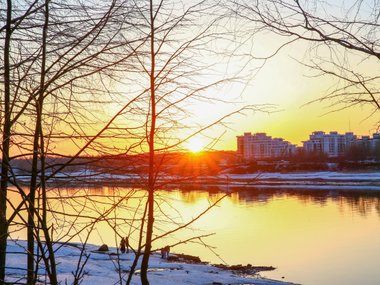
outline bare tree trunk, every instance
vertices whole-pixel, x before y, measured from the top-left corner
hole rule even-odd
[[[47,34],[49,21],[49,0],[45,0],[44,23],[42,34],[42,52],[40,78],[40,84],[38,97],[36,101],[36,122],[34,135],[33,150],[32,172],[29,198],[28,225],[28,267],[27,284],[34,284],[36,275],[34,275],[34,244],[35,242],[34,237],[35,225],[34,221],[35,211],[35,203],[37,188],[38,166],[38,162],[40,159],[41,174],[42,200],[42,217],[41,226],[43,230],[48,251],[49,256],[47,259],[44,251],[42,254],[49,274],[50,284],[58,284],[57,279],[55,259],[49,232],[47,227],[46,216],[46,201],[45,173],[44,169],[45,165],[44,140],[42,128],[43,109],[45,89],[46,65]]]
[[[35,284],[34,265],[35,261],[34,260],[35,255],[34,252],[34,241],[35,243],[34,235],[35,225],[34,227],[35,205],[35,199],[36,189],[38,170],[38,146],[39,134],[38,136],[39,128],[39,122],[38,124],[39,118],[39,107],[37,102],[37,110],[36,127],[34,135],[33,152],[32,169],[30,187],[29,197],[28,214],[27,241],[28,256],[27,261],[27,284]]]
[[[150,116],[151,122],[149,134],[149,166],[148,189],[148,211],[147,224],[146,241],[141,266],[141,281],[143,285],[149,285],[147,274],[149,263],[149,259],[151,251],[152,243],[152,239],[154,219],[154,201],[155,179],[155,139],[156,117],[156,108],[155,85],[155,51],[154,47],[155,37],[155,33],[153,10],[153,2],[154,1],[150,0],[150,45],[151,61],[150,84],[150,105],[151,112]]]
[[[45,0],[45,20],[43,30],[42,45],[42,55],[41,78],[41,84],[39,97],[40,115],[39,125],[40,133],[40,162],[41,166],[40,181],[42,196],[42,219],[41,223],[45,238],[46,247],[49,255],[45,262],[50,262],[50,264],[46,264],[46,266],[50,265],[49,274],[50,283],[54,285],[58,284],[56,268],[55,256],[54,252],[51,238],[49,230],[47,223],[47,201],[46,192],[45,169],[45,151],[44,136],[42,128],[42,116],[43,104],[45,92],[44,88],[45,84],[46,62],[47,36],[49,21],[49,4],[50,0]]]
[[[6,254],[8,231],[8,224],[6,215],[7,203],[8,174],[9,172],[9,154],[11,130],[10,105],[10,63],[9,59],[10,55],[10,40],[12,31],[11,28],[12,6],[11,0],[7,0],[7,12],[6,27],[4,49],[4,117],[3,132],[2,151],[1,174],[0,212],[0,283],[5,281]]]
[[[142,216],[141,221],[139,236],[139,241],[136,252],[135,253],[135,257],[133,262],[130,268],[130,270],[127,281],[126,280],[126,285],[130,285],[136,267],[139,259],[141,255],[142,244],[143,236],[144,224],[146,216],[147,211],[148,201],[145,206],[144,212]]]

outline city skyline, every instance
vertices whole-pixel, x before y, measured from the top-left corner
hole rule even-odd
[[[352,132],[347,132],[343,134],[333,131],[326,133],[322,131],[314,131],[309,135],[309,139],[304,141],[302,146],[297,146],[282,138],[274,138],[264,133],[258,133],[244,132],[244,134],[236,137],[237,147],[237,154],[239,158],[247,161],[261,159],[283,158],[290,157],[297,155],[303,155],[307,153],[311,154],[315,153],[322,154],[330,158],[344,157],[351,153],[358,157],[367,158],[378,158],[380,147],[380,134],[375,132],[372,136],[365,136],[359,137]]]
[[[311,138],[309,137],[315,133],[323,133],[327,135],[330,134],[337,133],[338,135],[353,134],[357,139],[361,139],[364,137],[368,137],[372,138],[379,134],[379,132],[375,132],[367,135],[356,134],[356,133],[351,131],[341,132],[334,130],[322,131],[324,130],[317,129],[308,134],[308,138],[301,141],[302,144],[297,144],[285,137],[276,136],[271,134],[271,133],[265,131],[261,132],[256,132],[246,131],[242,134],[249,133],[254,135],[259,134],[263,134],[274,138],[275,139],[281,139],[294,145],[297,147],[303,147],[304,142],[306,142],[306,141]],[[239,137],[239,136],[240,135],[236,136]]]

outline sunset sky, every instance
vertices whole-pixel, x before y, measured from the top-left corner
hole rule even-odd
[[[309,64],[314,55],[309,53],[309,44],[298,42],[284,48],[275,56],[265,63],[263,67],[257,73],[252,75],[249,84],[225,90],[223,96],[234,98],[236,103],[232,104],[222,104],[210,106],[198,106],[199,110],[193,111],[205,120],[211,116],[210,109],[215,113],[226,113],[246,104],[273,104],[268,112],[246,112],[245,116],[236,115],[228,120],[230,129],[225,132],[220,142],[216,145],[216,149],[236,149],[236,136],[241,135],[245,132],[264,132],[273,137],[279,137],[301,146],[303,141],[308,139],[309,135],[314,131],[320,130],[325,132],[336,131],[343,133],[351,131],[359,136],[366,135],[371,135],[377,131],[379,119],[378,111],[373,114],[373,107],[368,105],[356,106],[341,110],[344,105],[334,105],[334,101],[315,101],[332,91],[338,84],[337,79],[326,76],[316,76],[317,72],[301,63]],[[276,45],[271,35],[267,35],[266,40],[261,41],[262,48],[269,51],[274,49]],[[361,69],[366,69],[368,73],[376,72],[376,68],[370,63],[366,62],[355,66]]]
[[[325,132],[336,131],[343,133],[350,131],[359,136],[370,135],[378,131],[379,113],[369,104],[358,105],[345,109],[351,103],[343,102],[344,93],[336,99],[322,102],[317,100],[345,84],[343,81],[339,82],[336,77],[321,75],[319,71],[312,69],[306,65],[316,66],[333,71],[344,76],[344,71],[334,67],[327,62],[344,66],[348,75],[351,70],[365,78],[378,77],[378,68],[377,61],[360,53],[353,52],[340,46],[312,43],[299,40],[284,47],[274,56],[265,62],[255,59],[249,61],[246,70],[251,68],[252,72],[246,76],[242,82],[232,84],[228,87],[223,87],[216,96],[225,100],[230,100],[233,104],[213,103],[209,104],[203,103],[196,105],[191,109],[194,116],[202,124],[241,107],[247,105],[268,104],[272,106],[265,112],[245,112],[244,116],[238,115],[228,119],[228,128],[213,129],[208,133],[209,137],[216,137],[223,134],[219,142],[214,147],[218,149],[236,149],[236,136],[241,135],[245,132],[264,132],[273,137],[281,137],[297,145],[302,145],[302,141],[307,140],[310,134],[314,131],[320,130]],[[258,58],[266,57],[272,54],[284,43],[292,39],[288,36],[280,36],[268,31],[261,31],[249,34],[254,28],[249,21],[238,24],[239,29],[249,31],[238,35],[244,38],[248,33],[250,41],[240,40],[246,44],[240,50]],[[326,10],[321,10],[323,16],[326,12],[331,15],[344,17],[357,10],[351,9],[358,3],[354,1],[335,1],[321,2],[321,8],[326,4]],[[227,70],[243,64],[248,61],[232,58],[224,68]],[[363,5],[359,15],[365,19],[371,19],[374,11]],[[314,6],[306,1],[304,5],[312,11],[319,5]],[[363,92],[358,88],[349,90],[355,92]],[[254,68],[264,64],[260,70]],[[373,85],[373,90],[377,90],[377,86]],[[345,16],[344,11],[351,11]]]
[[[155,32],[156,65],[157,111],[162,111],[157,129],[162,132],[155,141],[158,149],[172,145],[179,146],[169,150],[199,151],[205,149],[236,150],[236,137],[246,132],[264,132],[273,137],[279,137],[300,146],[313,131],[324,131],[353,132],[359,136],[376,133],[380,119],[377,110],[373,115],[370,103],[345,109],[348,103],[338,104],[345,94],[332,101],[317,101],[343,85],[331,76],[323,76],[308,66],[330,61],[343,65],[349,70],[354,70],[368,76],[377,76],[378,68],[371,58],[363,60],[365,54],[354,54],[340,46],[320,45],[298,40],[279,49],[284,43],[294,40],[290,35],[281,36],[256,25],[254,21],[243,19],[229,15],[215,24],[208,13],[195,13],[188,16],[189,25],[177,26],[172,33],[165,34],[171,23],[164,12],[158,19],[159,27]],[[140,139],[131,153],[146,151],[146,139],[150,99],[149,94],[151,62],[150,51],[150,41],[138,41],[127,44],[122,53],[137,52],[126,59],[115,79],[106,80],[95,77],[90,82],[99,88],[99,93],[95,100],[85,94],[86,90],[77,89],[78,98],[88,103],[69,120],[46,123],[47,129],[50,123],[59,135],[62,130],[68,137],[77,136],[71,141],[57,135],[57,152],[75,154],[83,145],[83,137],[96,135],[125,105],[131,104],[101,139],[90,146],[87,154],[123,152]],[[227,115],[246,106],[253,106],[255,111],[247,110],[224,119],[222,125],[207,127]],[[191,43],[181,54],[181,58],[173,60],[170,56],[183,47],[185,43]],[[180,14],[190,2],[175,8],[168,6],[167,11]],[[125,32],[131,38],[141,36],[138,31]],[[201,129],[207,129],[196,135],[188,142],[178,143],[191,137]],[[204,87],[220,81],[224,82],[208,89]],[[332,2],[333,7],[340,7],[346,3]],[[149,34],[149,26],[144,26],[145,35]],[[27,117],[21,126],[29,126]],[[62,113],[70,112],[62,107]],[[80,128],[76,127],[77,122],[82,124]],[[203,37],[205,28],[208,36]],[[334,71],[341,72],[338,67]]]

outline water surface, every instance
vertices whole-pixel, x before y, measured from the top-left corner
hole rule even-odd
[[[189,240],[189,242],[175,246],[171,251],[199,256],[204,260],[214,263],[269,265],[277,267],[275,271],[261,274],[268,277],[308,285],[355,285],[359,284],[372,285],[380,285],[380,272],[378,268],[380,261],[380,193],[359,191],[318,191],[307,189],[288,190],[264,189],[234,189],[214,207],[186,229],[177,232],[169,237],[164,237],[156,241],[153,247],[157,249],[167,244],[175,244],[179,242]],[[138,217],[144,209],[145,191],[122,188],[100,187],[102,188],[88,188],[60,189],[51,194],[51,198],[63,197],[63,199],[51,199],[51,206],[56,211],[55,218],[66,225],[55,229],[56,236],[67,240],[71,235],[67,234],[68,226],[74,222],[74,228],[69,229],[72,233],[86,227],[79,235],[73,234],[71,240],[77,241],[89,234],[89,243],[116,245],[115,230],[121,235],[129,235],[131,244],[137,244],[138,236],[138,221],[131,222]],[[226,193],[215,187],[211,189],[188,190],[178,189],[157,191],[155,236],[180,227],[196,217]],[[101,217],[107,212],[107,221],[99,222],[94,228],[90,227],[95,217]],[[86,218],[78,219],[74,215],[79,212]],[[212,233],[216,233],[206,238],[191,239],[198,236],[206,236]],[[120,206],[115,209],[110,205],[116,202]],[[12,234],[22,238],[22,231]],[[64,221],[60,212],[67,214]]]

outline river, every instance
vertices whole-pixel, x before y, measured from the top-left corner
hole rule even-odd
[[[171,251],[199,256],[202,260],[218,263],[263,265],[277,267],[275,271],[261,273],[265,277],[308,285],[380,285],[380,272],[378,268],[380,261],[380,192],[296,189],[241,189],[235,188],[214,207],[187,228],[155,242],[153,247],[157,249],[167,244],[172,244],[199,236],[213,235],[175,246]],[[89,243],[115,245],[115,230],[121,235],[128,235],[132,246],[137,245],[138,225],[136,219],[144,209],[145,191],[126,188],[100,187],[96,188],[60,188],[50,194],[50,203],[55,212],[55,238],[78,241],[89,233]],[[156,224],[154,233],[158,235],[181,226],[197,216],[227,193],[215,187],[205,189],[193,190],[175,189],[157,191]],[[107,215],[107,221],[101,221],[91,229],[91,220]],[[12,237],[25,238],[23,230],[12,233]],[[74,217],[79,211],[84,218],[80,219]],[[79,234],[73,234],[84,227],[87,229]],[[111,205],[116,202],[119,206],[114,209]]]

